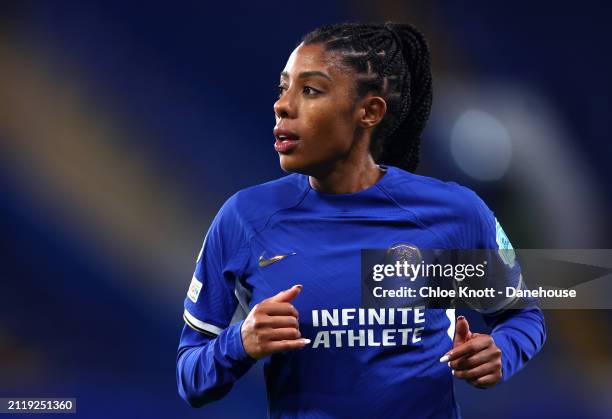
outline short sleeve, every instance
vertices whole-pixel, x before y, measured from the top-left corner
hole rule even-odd
[[[184,319],[187,325],[199,332],[215,336],[231,324],[243,318],[248,310],[248,303],[243,297],[243,290],[239,279],[243,273],[248,256],[248,247],[247,234],[236,204],[236,194],[226,201],[213,220],[205,236],[202,247],[197,259],[195,268],[184,303]]]

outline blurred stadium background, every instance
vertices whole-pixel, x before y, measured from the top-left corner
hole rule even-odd
[[[459,182],[476,190],[496,213],[516,248],[611,248],[612,176],[610,134],[612,61],[609,53],[611,6],[604,1],[540,2],[345,1],[275,2],[53,2],[4,0],[0,6],[0,210],[2,275],[0,285],[0,397],[77,397],[79,417],[254,418],[266,416],[266,398],[261,368],[253,368],[224,400],[199,410],[189,408],[177,395],[174,374],[183,300],[206,229],[222,202],[238,189],[282,176],[272,144],[273,112],[278,75],[301,35],[322,24],[344,21],[408,21],[416,24],[429,38],[433,54],[435,98],[430,122],[424,136],[421,174]],[[464,417],[543,417],[590,418],[609,417],[612,407],[610,311],[598,310],[547,311],[548,342],[529,367],[508,383],[484,392],[457,382],[457,391]],[[468,313],[474,329],[480,328],[478,316]]]

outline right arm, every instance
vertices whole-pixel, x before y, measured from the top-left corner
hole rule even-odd
[[[197,407],[219,399],[228,393],[236,380],[246,373],[256,360],[273,353],[303,347],[306,343],[299,336],[297,312],[290,301],[297,296],[302,287],[294,287],[260,302],[249,312],[247,300],[238,301],[238,279],[248,276],[250,250],[246,223],[241,220],[236,194],[223,205],[214,219],[206,235],[184,304],[184,324],[176,359],[177,366],[176,375],[179,395],[191,406]]]
[[[237,278],[244,276],[248,260],[248,242],[245,226],[241,221],[236,194],[226,201],[213,220],[206,234],[196,265],[188,292],[184,302],[184,324],[177,353],[176,364],[176,376],[179,395],[191,406],[198,407],[219,399],[229,392],[236,380],[246,373],[256,361],[246,353],[242,344],[240,329],[243,322],[234,320],[240,318],[238,311],[244,312],[249,309],[244,301],[240,306],[236,293]]]
[[[199,407],[205,404],[221,399],[230,391],[235,381],[245,374],[256,361],[245,351],[242,341],[240,330],[244,320],[229,326],[215,337],[196,331],[186,324],[184,325],[179,346],[177,358],[177,383],[180,396],[192,407]]]

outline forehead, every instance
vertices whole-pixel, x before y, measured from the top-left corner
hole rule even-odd
[[[298,74],[303,71],[322,71],[330,75],[332,80],[337,79],[337,81],[347,74],[340,65],[340,55],[334,52],[327,52],[323,44],[308,44],[310,45],[299,44],[292,52],[288,59],[283,71],[289,73],[289,77],[293,77],[292,73]]]

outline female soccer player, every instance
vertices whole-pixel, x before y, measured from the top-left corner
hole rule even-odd
[[[367,309],[360,307],[360,250],[404,243],[423,249],[499,249],[509,243],[493,214],[474,192],[460,185],[414,174],[419,160],[419,139],[431,109],[432,81],[428,47],[422,34],[410,24],[340,24],[322,27],[306,35],[291,54],[280,76],[279,97],[274,106],[276,119],[274,147],[288,176],[239,191],[225,202],[207,232],[185,303],[184,322],[177,358],[177,379],[180,396],[195,407],[221,399],[257,360],[263,359],[271,418],[351,418],[460,417],[453,390],[453,376],[483,389],[514,376],[538,351],[546,339],[542,312],[536,307],[483,314],[492,334],[472,333],[465,317],[455,318],[454,310],[411,308]]]

